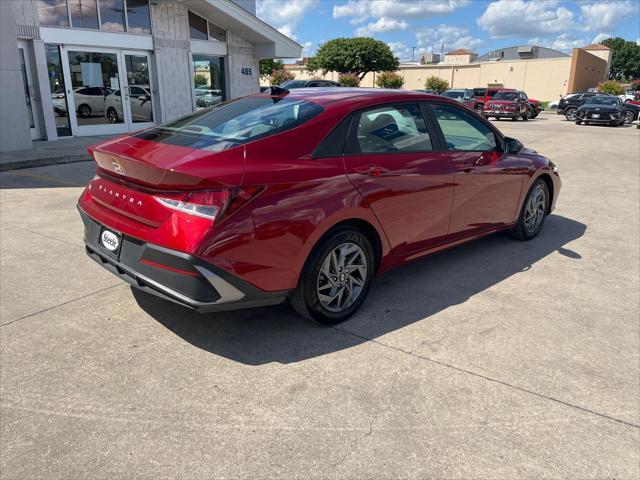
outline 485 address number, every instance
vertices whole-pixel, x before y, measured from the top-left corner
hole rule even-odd
[[[242,67],[240,70],[241,75],[250,76],[252,75],[252,68],[250,67]]]

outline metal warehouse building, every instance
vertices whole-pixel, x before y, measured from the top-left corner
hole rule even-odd
[[[0,0],[0,152],[30,148],[33,140],[54,140],[65,137],[125,133],[170,120],[219,102],[259,91],[259,58],[300,57],[302,47],[256,17],[254,0]]]

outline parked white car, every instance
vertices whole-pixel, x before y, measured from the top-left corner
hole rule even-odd
[[[129,98],[131,110],[131,114],[133,122],[153,122],[152,101],[152,96],[147,86],[129,86],[130,98]],[[113,124],[118,123],[122,123],[124,118],[123,111],[121,90],[117,90],[106,97],[105,102],[105,114],[109,122]]]
[[[637,100],[638,98],[638,92],[635,92],[631,90],[627,90],[623,95],[619,95],[620,100],[625,103],[633,100]]]

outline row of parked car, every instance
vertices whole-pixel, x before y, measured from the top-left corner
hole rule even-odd
[[[609,94],[594,92],[582,92],[578,93],[571,93],[562,98],[558,104],[557,110],[557,114],[564,115],[567,120],[575,122],[577,125],[594,123],[595,124],[607,124],[613,126],[618,126],[631,123],[639,119],[640,111],[640,101],[628,99],[624,102],[618,97]]]

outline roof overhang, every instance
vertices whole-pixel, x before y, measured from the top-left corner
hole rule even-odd
[[[229,0],[182,0],[188,9],[200,15],[219,26],[232,31],[254,45],[255,55],[259,58],[297,58],[301,56],[302,46],[244,9]]]

